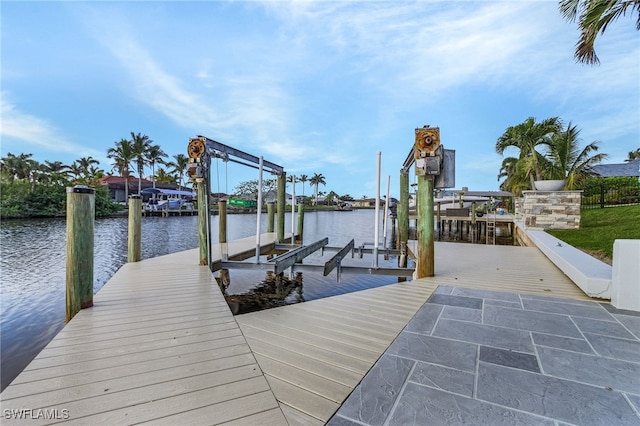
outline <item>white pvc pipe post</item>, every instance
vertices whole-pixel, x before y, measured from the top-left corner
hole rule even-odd
[[[292,175],[291,180],[292,178],[292,199],[291,220],[291,233],[292,235],[291,240],[291,244],[295,244],[294,234],[295,236],[295,208],[296,204],[295,187],[295,175]]]
[[[256,242],[256,263],[260,263],[260,242],[261,224],[262,202],[263,175],[263,158],[261,155],[259,158],[259,168],[258,189],[257,212]]]
[[[386,250],[387,244],[386,246],[387,238],[387,228],[389,211],[388,204],[389,206],[390,188],[390,177],[388,174],[387,184],[386,199],[384,212],[383,229],[383,246]]]
[[[376,268],[378,267],[378,257],[379,235],[379,221],[380,199],[380,184],[381,162],[381,153],[379,150],[377,153],[377,163],[376,186],[375,216],[374,223],[374,246],[373,253],[374,257],[373,262],[373,267]]]

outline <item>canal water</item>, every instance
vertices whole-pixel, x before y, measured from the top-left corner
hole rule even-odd
[[[2,390],[8,385],[62,328],[65,321],[66,239],[66,223],[64,219],[3,221],[0,231],[1,314],[0,319],[0,369]],[[344,246],[353,238],[357,246],[364,243],[372,244],[375,215],[374,210],[355,210],[351,211],[332,211],[306,212],[304,220],[304,242],[311,243],[328,236],[330,246]],[[142,221],[142,258],[145,259],[198,247],[197,224],[198,218],[194,216],[182,217],[145,217]],[[94,276],[94,293],[98,291],[127,260],[127,218],[96,219],[95,225]],[[286,302],[293,303],[299,300],[310,300],[389,284],[397,281],[396,277],[342,274],[338,284],[335,271],[326,278],[319,274],[304,272],[302,293],[293,295]],[[253,236],[256,231],[256,215],[228,215],[227,231],[229,240]],[[238,294],[248,291],[266,277],[264,272],[232,270],[229,294]],[[373,261],[370,255],[360,259],[345,259],[345,264],[371,267]],[[328,251],[322,259],[319,252],[309,257],[309,263],[323,263],[334,254]],[[217,216],[212,218],[212,240],[217,241],[218,227]],[[396,266],[398,260],[394,258],[385,261],[380,257],[379,266]],[[291,229],[289,212],[285,220],[286,233]],[[262,232],[266,232],[266,214],[261,220],[263,227]],[[390,222],[387,241],[391,241]],[[379,238],[382,245],[383,234],[381,229]]]

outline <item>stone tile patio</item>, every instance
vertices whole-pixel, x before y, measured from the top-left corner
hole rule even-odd
[[[640,313],[615,309],[612,305],[566,299],[441,286],[422,307],[327,424],[332,425],[436,425],[475,424],[508,425],[519,424],[640,425]]]

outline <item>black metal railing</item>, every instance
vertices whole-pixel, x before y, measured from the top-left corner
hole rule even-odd
[[[585,189],[582,195],[581,206],[582,209],[602,208],[608,207],[629,205],[640,204],[640,185],[624,187],[616,187],[612,188],[603,183],[596,187]]]

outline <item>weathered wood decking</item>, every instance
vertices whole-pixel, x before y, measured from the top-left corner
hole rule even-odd
[[[132,424],[146,422],[165,424],[322,424],[327,421],[438,285],[450,285],[583,299],[589,299],[535,248],[436,243],[436,276],[240,316],[233,318],[208,268],[197,266],[198,251],[194,250],[124,265],[94,298],[95,307],[80,312],[2,394],[2,409],[67,410],[69,419],[39,419],[33,424],[47,424],[65,420],[77,424]],[[255,237],[228,244],[230,253],[255,248]],[[13,420],[4,418],[2,424],[12,424]]]

